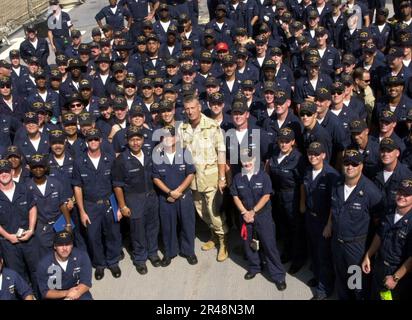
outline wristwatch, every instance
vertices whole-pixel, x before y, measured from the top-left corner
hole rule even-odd
[[[396,274],[393,274],[392,276],[394,281],[397,283],[400,279]]]
[[[226,179],[226,177],[219,177],[220,182],[221,181],[225,181]]]

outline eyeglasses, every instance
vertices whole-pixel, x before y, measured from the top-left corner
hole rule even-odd
[[[74,103],[76,104],[71,104],[71,108],[77,108],[82,107],[82,104],[80,103]]]
[[[0,84],[0,88],[9,88],[10,89],[11,88],[11,84]]]
[[[332,91],[331,94],[334,95],[340,95],[344,93],[343,91]]]
[[[310,156],[315,157],[319,157],[320,155],[320,153],[316,153],[313,152],[309,153],[308,152],[308,157],[312,157]]]
[[[300,117],[312,117],[313,115],[313,113],[307,112],[303,111],[305,112],[300,112]]]
[[[346,167],[347,166],[357,167],[361,164],[358,163],[350,162],[345,162],[342,164]]]

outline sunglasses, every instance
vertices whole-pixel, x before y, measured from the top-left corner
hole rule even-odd
[[[100,141],[100,139],[98,138],[92,138],[87,140],[88,142],[93,141]]]
[[[361,164],[353,162],[344,162],[343,165],[345,166],[349,166],[349,165],[353,167],[357,167]]]
[[[313,115],[313,113],[307,112],[300,112],[300,116],[302,117],[306,117],[304,116],[308,117],[312,117]]]
[[[11,84],[0,84],[0,88],[11,88]]]
[[[71,108],[77,108],[82,107],[82,104],[80,103],[74,103],[76,104],[71,104]]]
[[[308,153],[309,158],[310,156],[317,157],[321,155],[320,153],[319,153],[312,152]]]
[[[340,95],[344,93],[344,91],[332,91],[331,94],[334,95]]]

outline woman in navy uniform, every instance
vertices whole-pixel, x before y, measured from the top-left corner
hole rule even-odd
[[[305,261],[304,232],[304,216],[299,211],[300,192],[301,188],[304,166],[304,160],[301,153],[295,147],[295,135],[293,129],[286,127],[279,130],[278,137],[278,146],[274,151],[267,165],[267,171],[270,175],[275,193],[274,200],[274,204],[276,213],[274,218],[279,221],[279,230],[285,231],[281,234],[285,241],[285,248],[282,258],[283,264],[292,259],[292,264],[289,271],[292,274],[297,272],[303,265]]]
[[[237,208],[241,214],[241,219],[243,223],[242,230],[242,237],[244,240],[244,249],[249,263],[247,272],[244,277],[247,280],[254,278],[256,274],[261,272],[262,267],[260,253],[265,256],[266,264],[269,272],[270,278],[275,284],[278,290],[282,291],[286,289],[285,275],[285,271],[281,262],[276,244],[275,228],[275,224],[272,218],[270,197],[272,193],[272,186],[269,175],[260,169],[260,165],[256,161],[256,155],[253,154],[251,148],[241,150],[242,171],[235,175],[230,190]],[[257,239],[261,245],[264,252],[259,252],[259,245],[255,245]]]
[[[146,264],[148,258],[154,267],[158,267],[162,264],[158,254],[159,214],[158,199],[153,187],[153,183],[151,178],[152,170],[152,164],[151,155],[144,153],[142,149],[144,142],[144,134],[142,130],[134,126],[130,126],[127,130],[127,134],[128,148],[119,155],[113,164],[112,171],[114,191],[116,196],[121,214],[125,217],[130,218],[130,233],[132,245],[132,259],[137,271],[143,275],[148,272]]]
[[[394,212],[388,214],[384,217],[371,245],[366,254],[362,263],[362,269],[368,275],[373,268],[373,274],[372,298],[376,299],[381,291],[392,290],[392,299],[410,300],[412,295],[412,275],[410,272],[412,269],[412,179],[403,179],[399,186],[396,195],[396,202],[397,206]],[[371,259],[375,256],[373,267],[371,267]]]
[[[94,266],[96,267],[95,274],[96,281],[104,278],[104,270],[107,266],[115,278],[121,277],[121,271],[118,265],[121,255],[121,240],[120,227],[118,220],[122,217],[118,211],[114,213],[109,200],[112,193],[112,185],[111,168],[114,161],[114,156],[109,153],[104,152],[101,148],[102,142],[102,135],[98,129],[93,128],[88,131],[86,135],[86,143],[88,147],[87,151],[83,154],[77,156],[74,167],[73,182],[75,199],[80,213],[81,222],[87,229],[87,235],[91,258]]]
[[[2,254],[0,249],[0,300],[34,300],[33,292],[30,287],[27,283],[18,273],[13,270],[4,267],[4,263]]]
[[[61,231],[55,234],[53,242],[54,244],[54,251],[42,258],[37,267],[38,271],[37,277],[42,299],[86,300],[93,300],[92,296],[89,290],[92,286],[92,266],[87,253],[76,248],[73,248],[73,237],[71,233],[67,231]]]
[[[176,149],[175,127],[169,126],[164,128],[164,137],[162,142],[157,149],[155,155],[159,158],[154,160],[152,177],[154,183],[158,188],[160,193],[159,202],[160,219],[165,252],[162,262],[162,266],[165,267],[171,263],[171,259],[179,253],[188,259],[189,264],[193,265],[197,263],[197,258],[194,251],[195,227],[195,212],[193,204],[192,193],[189,187],[194,177],[195,169],[191,155],[189,151],[185,149]],[[180,231],[178,231],[178,223]]]
[[[305,213],[305,222],[309,248],[312,261],[312,271],[314,275],[313,279],[309,280],[308,285],[315,288],[315,292],[312,300],[321,300],[325,299],[333,293],[334,282],[331,247],[330,246],[330,240],[325,238],[323,234],[324,229],[329,219],[330,209],[331,189],[336,183],[340,176],[338,172],[325,161],[326,155],[325,150],[322,144],[318,142],[313,142],[308,147],[307,154],[310,165],[306,170],[303,180],[304,191],[302,192],[300,212]]]
[[[35,233],[38,239],[39,247],[39,257],[41,258],[48,253],[52,251],[54,233],[53,225],[59,218],[62,212],[63,213],[66,223],[67,230],[71,231],[70,214],[66,204],[66,198],[64,194],[63,186],[60,181],[53,177],[47,177],[46,173],[48,169],[47,157],[39,154],[34,154],[30,160],[30,167],[33,178],[28,181],[27,185],[32,194],[38,210],[38,218]]]

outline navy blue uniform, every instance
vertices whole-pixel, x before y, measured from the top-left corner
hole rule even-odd
[[[305,204],[306,208],[305,217],[306,230],[309,247],[312,259],[312,268],[317,284],[316,289],[318,294],[322,296],[328,296],[333,293],[334,282],[332,258],[330,239],[323,238],[323,231],[328,221],[331,204],[331,192],[332,188],[339,179],[339,173],[325,162],[322,171],[313,179],[313,166],[307,168],[303,180],[305,195]]]
[[[280,235],[285,238],[285,243],[290,244],[285,251],[285,256],[291,257],[297,263],[302,262],[305,258],[305,251],[303,241],[304,226],[303,221],[303,215],[299,213],[300,189],[302,181],[305,163],[302,155],[297,149],[293,149],[289,155],[287,155],[279,164],[278,159],[281,150],[277,147],[269,161],[269,170],[274,192],[274,203],[275,207],[274,214],[275,221],[278,222]]]
[[[144,164],[142,165],[138,159],[132,155],[130,151],[127,150],[120,154],[114,163],[112,170],[113,180],[113,187],[122,187],[127,207],[131,210],[130,225],[130,233],[132,245],[132,257],[134,265],[143,265],[149,257],[156,257],[158,249],[159,217],[159,207],[158,198],[155,192],[151,178],[152,172],[152,161],[150,155],[144,154]]]
[[[337,291],[339,299],[347,300],[353,298],[362,299],[362,292],[358,289],[349,290],[348,286],[348,279],[349,275],[348,270],[349,266],[354,265],[360,265],[362,261],[365,249],[371,218],[375,217],[382,211],[382,198],[381,193],[377,187],[367,178],[362,176],[355,188],[345,202],[344,197],[344,185],[343,181],[339,182],[332,190],[331,204],[332,226],[332,249],[336,278]]]
[[[40,95],[37,90],[32,92],[31,93],[29,97],[28,95],[27,101],[30,107],[33,103],[37,102],[50,103],[51,106],[53,111],[53,115],[55,118],[59,118],[60,114],[61,116],[60,104],[59,105],[60,99],[59,94],[58,94],[52,90],[47,90],[46,93],[46,97],[45,101]]]
[[[384,209],[382,213],[381,217],[392,212],[396,207],[396,193],[399,187],[402,180],[412,178],[412,173],[407,166],[399,162],[398,162],[392,174],[385,183],[384,176],[384,172],[382,169],[377,172],[374,182],[380,190],[382,194],[384,205]]]
[[[332,157],[332,138],[327,130],[320,125],[321,124],[316,123],[312,130],[304,129],[303,134],[303,142],[304,150],[305,150],[309,147],[310,143],[317,141],[318,142],[322,143],[325,149],[326,157],[325,161],[329,162]]]
[[[53,250],[53,240],[55,232],[53,228],[54,224],[61,215],[60,206],[66,202],[67,198],[64,197],[64,192],[62,184],[56,179],[52,177],[47,177],[46,184],[45,194],[43,195],[32,178],[27,183],[28,188],[32,193],[35,202],[37,206],[38,213],[35,234],[38,240],[39,248],[39,254],[40,258]]]
[[[37,267],[39,272],[38,272],[37,276],[40,292],[43,299],[44,299],[47,293],[51,288],[49,287],[50,283],[57,285],[53,290],[68,290],[80,284],[85,285],[90,288],[92,287],[92,266],[89,258],[86,252],[73,247],[73,250],[69,256],[67,265],[65,271],[61,266],[57,260],[54,252],[50,253],[41,259]],[[92,300],[92,294],[88,291],[80,297],[79,300]],[[59,277],[61,278],[61,282],[54,280]]]
[[[69,41],[70,36],[69,34],[69,30],[72,26],[71,19],[68,13],[62,11],[60,17],[61,18],[57,21],[55,17],[54,18],[52,13],[48,16],[47,21],[50,21],[56,24],[59,23],[59,27],[54,27],[49,29],[53,35],[53,42],[56,48],[56,52],[61,53],[63,53],[65,50]]]
[[[113,211],[108,198],[112,195],[111,167],[114,161],[114,156],[102,151],[97,170],[94,166],[87,153],[80,155],[76,155],[73,177],[73,186],[82,188],[84,204],[84,208],[89,217],[91,224],[87,225],[87,235],[93,266],[102,268],[116,266],[119,262],[121,251],[121,245],[120,224],[114,220]]]
[[[296,81],[296,86],[294,94],[293,101],[298,104],[302,103],[309,96],[315,97],[315,90],[310,82],[308,77],[307,76],[303,76]],[[328,75],[320,73],[317,82],[317,87],[323,87],[330,88],[332,85],[332,81],[330,77]],[[300,68],[302,67],[301,65]]]
[[[2,284],[0,290],[0,300],[21,300],[25,299],[28,295],[34,295],[30,287],[27,283],[18,273],[11,269],[7,268],[3,268],[0,274],[2,277]]]
[[[124,128],[120,130],[114,135],[112,142],[113,148],[116,154],[125,151],[127,148],[127,141],[126,136],[127,128]],[[152,148],[154,147],[154,143],[152,140],[152,132],[151,130],[144,127],[141,128],[144,138],[144,143],[142,147],[142,148],[147,154],[151,154]]]
[[[180,253],[185,256],[194,256],[195,222],[195,212],[193,204],[192,192],[190,188],[187,188],[182,197],[173,203],[167,201],[167,194],[160,191],[159,200],[159,209],[162,232],[162,236],[165,250],[165,256],[169,257],[173,257]],[[175,153],[172,164],[164,152],[159,150],[160,161],[153,164],[152,177],[160,180],[171,190],[176,190],[188,175],[193,175],[196,171],[188,150],[184,149]],[[178,222],[180,231],[178,230]]]
[[[366,145],[365,150],[361,151],[359,147],[353,143],[351,146],[358,150],[363,156],[363,174],[368,178],[372,180],[375,178],[376,174],[379,169],[380,163],[380,156],[379,143],[375,137],[369,135],[368,140]]]
[[[6,115],[0,114],[0,146],[1,154],[4,154],[6,148],[11,145],[15,134],[20,127],[21,127],[21,123],[16,119],[10,116]]]
[[[40,141],[37,151],[31,142],[27,134],[21,137],[17,137],[17,139],[15,139],[14,143],[20,150],[22,154],[26,161],[26,162],[30,162],[31,156],[35,154],[48,155],[50,147],[49,146],[49,137],[47,133],[41,133],[40,136]]]
[[[47,69],[48,65],[47,61],[49,54],[49,48],[48,43],[45,39],[41,38],[37,38],[38,42],[36,47],[34,47],[32,43],[27,39],[22,42],[20,46],[20,54],[22,59],[27,63],[28,63],[30,57],[37,57],[42,68],[43,68]]]
[[[32,194],[28,189],[26,185],[19,183],[15,183],[15,190],[12,202],[4,193],[0,191],[0,224],[5,231],[10,234],[16,234],[19,228],[29,230],[29,211],[36,205]],[[13,244],[4,238],[0,238],[0,244],[6,266],[20,274],[27,283],[31,283],[33,288],[36,289],[36,268],[38,261],[38,246],[36,237],[34,234],[28,241]],[[28,272],[25,271],[27,266]]]
[[[271,215],[271,203],[269,200],[264,207],[256,213],[253,223],[246,223],[247,233],[247,238],[244,242],[244,248],[248,261],[248,272],[255,274],[261,272],[261,260],[259,252],[252,250],[250,246],[253,233],[256,233],[262,246],[269,274],[272,281],[285,281],[285,271],[281,263],[278,250],[276,246],[276,232],[275,224]],[[231,196],[237,196],[247,210],[252,210],[258,202],[263,196],[272,194],[272,185],[269,176],[263,171],[259,170],[249,180],[247,176],[240,173],[236,175],[230,188]]]
[[[115,13],[113,13],[110,6],[103,7],[96,15],[95,17],[96,21],[99,21],[105,18],[106,24],[110,25],[114,30],[114,31],[121,30],[124,28],[124,22],[125,18],[129,18],[130,16],[130,11],[125,8],[118,5],[115,11]]]
[[[385,217],[382,221],[377,233],[381,241],[381,243],[374,266],[373,272],[375,295],[380,291],[386,291],[387,289],[382,285],[385,277],[389,275],[393,275],[406,260],[412,256],[412,211],[411,210],[395,223],[395,214],[393,213]],[[408,294],[410,297],[411,283],[412,279],[410,273],[407,273],[400,281],[392,292],[393,299],[404,299]]]

